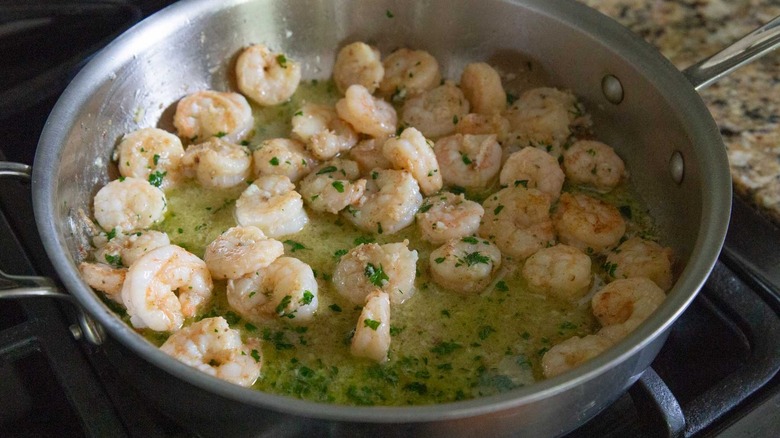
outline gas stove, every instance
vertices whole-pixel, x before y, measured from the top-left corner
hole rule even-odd
[[[668,340],[653,364],[630,390],[589,422],[569,435],[573,437],[612,436],[660,436],[683,437],[730,436],[775,437],[780,429],[780,269],[780,230],[739,199],[735,199],[731,226],[723,252],[704,288],[671,330]],[[3,301],[0,307],[0,436],[133,437],[196,437],[199,433],[157,411],[144,397],[143,390],[127,384],[105,355],[107,351],[124,348],[109,339],[98,348],[80,339],[73,306],[44,298]],[[32,165],[37,141],[49,111],[70,79],[94,52],[141,18],[172,2],[163,0],[113,1],[37,1],[33,6],[21,1],[0,3],[0,53],[6,54],[0,70],[0,125],[0,159]],[[35,230],[28,183],[0,178],[0,271],[20,275],[41,275],[57,279]],[[273,436],[298,436],[300,431],[276,431]]]

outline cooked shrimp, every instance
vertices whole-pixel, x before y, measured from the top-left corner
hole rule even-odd
[[[571,132],[569,125],[573,118],[572,114],[576,109],[576,98],[570,91],[563,91],[553,88],[536,88],[524,92],[503,115],[510,121],[512,142],[519,143],[523,146],[535,146],[548,148],[550,152],[557,156],[563,144],[567,139]]]
[[[286,176],[294,183],[309,174],[315,162],[312,156],[305,148],[304,144],[296,140],[281,138],[276,138],[263,141],[252,154],[253,167],[255,176],[268,175],[282,175]]]
[[[663,302],[666,297],[665,292],[651,280],[643,277],[636,277],[625,279],[618,279],[606,285],[595,294],[590,302],[594,315],[604,327],[597,333],[615,342],[629,334],[653,313]]]
[[[560,197],[557,210],[553,216],[554,225],[561,242],[575,247],[589,254],[594,253],[603,253],[615,247],[626,230],[626,224],[617,208],[610,204],[581,193],[576,194],[564,193]]]
[[[417,250],[408,250],[408,240],[401,243],[393,243],[381,245],[374,243],[358,245],[341,258],[333,274],[332,281],[338,293],[358,305],[363,304],[371,292],[378,289],[388,293],[393,304],[401,304],[415,293],[414,281],[416,276]]]
[[[427,138],[436,138],[452,134],[461,118],[469,113],[469,103],[459,88],[449,81],[437,87],[406,100],[402,109],[402,120],[405,125],[415,127]]]
[[[383,147],[386,137],[380,138],[373,138],[362,140],[354,147],[349,152],[349,158],[357,163],[359,167],[361,175],[370,175],[371,170],[376,169],[389,169],[393,166],[383,154]]]
[[[103,230],[114,230],[119,233],[129,233],[148,228],[155,223],[162,220],[167,207],[166,197],[162,191],[145,180],[131,177],[123,177],[110,182],[99,190],[93,199],[94,215],[95,219]]]
[[[302,181],[300,185],[300,193],[304,200],[313,210],[327,212],[335,214],[350,205],[357,205],[361,202],[366,186],[366,179],[359,179],[360,173],[356,162],[344,159],[335,159],[323,163]]]
[[[207,265],[200,259],[177,245],[167,245],[148,252],[142,256],[129,268],[121,293],[122,300],[126,308],[132,324],[135,328],[149,328],[156,331],[174,331],[180,329],[185,318],[192,317],[211,300],[213,283]]]
[[[463,294],[478,294],[489,285],[501,264],[501,252],[496,246],[486,240],[472,236],[453,239],[431,252],[429,259],[432,278],[438,284],[450,290]]]
[[[241,184],[249,178],[252,169],[252,158],[250,150],[245,146],[234,144],[218,138],[214,138],[204,143],[190,146],[186,151],[181,161],[183,175],[188,178],[196,178],[203,187],[213,189],[229,188]]]
[[[275,238],[300,231],[308,222],[308,217],[303,207],[303,202],[299,193],[295,191],[295,187],[287,176],[280,175],[268,175],[260,177],[245,189],[236,201],[235,217],[238,224],[244,226],[254,226],[260,229],[267,237]]]
[[[378,98],[373,97],[369,91],[361,85],[351,85],[345,93],[345,97],[336,102],[336,110],[339,117],[347,122],[358,132],[367,134],[373,137],[382,137],[395,133],[397,125],[397,117],[396,112],[392,105]]]
[[[105,293],[108,298],[118,303],[122,304],[121,291],[127,272],[126,268],[112,266],[104,263],[99,263],[83,262],[79,264],[79,269],[85,282],[94,289]]]
[[[591,281],[591,258],[578,249],[564,244],[559,244],[554,246],[540,249],[526,260],[522,270],[522,275],[526,279],[529,289],[534,292],[552,296],[569,301],[576,301],[588,292]]]
[[[625,176],[625,166],[622,160],[611,147],[601,142],[580,139],[563,152],[563,165],[566,176],[573,183],[591,186],[598,190],[606,192],[617,186]]]
[[[224,232],[208,245],[204,254],[204,260],[211,274],[213,279],[235,279],[256,271],[269,265],[284,253],[284,248],[282,242],[266,237],[260,229],[252,226],[238,226],[230,228]]]
[[[228,280],[227,291],[226,295],[230,306],[245,318],[253,321],[262,322],[272,318],[286,318],[293,322],[304,322],[312,319],[318,307],[318,285],[311,267],[307,264],[295,258],[289,257],[280,257],[268,266],[235,280]]]
[[[385,142],[383,148],[383,154],[395,169],[409,171],[418,182],[421,192],[425,195],[431,195],[441,190],[443,182],[436,156],[433,150],[433,143],[428,140],[415,128],[406,128],[399,137],[392,137]]]
[[[456,195],[447,191],[425,199],[416,216],[416,220],[421,232],[422,238],[434,244],[441,244],[449,240],[471,235],[476,233],[480,225],[484,210],[480,204],[466,199],[463,194]]]
[[[387,293],[376,289],[368,295],[364,306],[358,319],[354,334],[352,338],[350,352],[354,356],[367,358],[379,363],[385,363],[388,359],[388,353],[391,341],[390,328],[390,299]]]
[[[622,278],[645,277],[650,279],[663,290],[668,291],[672,285],[672,267],[673,253],[671,248],[663,247],[655,242],[636,237],[632,237],[622,243],[612,252],[608,254],[604,266],[609,276],[614,279]]]
[[[483,202],[483,207],[485,211],[482,224],[479,229],[479,235],[493,241],[504,254],[522,260],[554,241],[555,237],[553,226],[550,216],[550,202],[548,196],[537,190],[511,186],[499,191]]]
[[[338,89],[343,95],[350,85],[357,84],[366,88],[372,95],[378,87],[384,76],[384,68],[381,61],[380,53],[378,49],[362,42],[355,42],[345,46],[338,52],[333,69],[333,79]]]
[[[479,114],[495,114],[499,113],[505,109],[507,104],[506,94],[501,83],[501,79],[497,71],[488,64],[480,62],[481,63],[470,63],[465,67],[461,76],[460,87],[470,103],[472,111]]]
[[[349,207],[341,214],[361,230],[383,234],[392,234],[404,228],[412,223],[415,214],[421,205],[422,201],[418,183],[409,172],[388,169],[373,171],[370,179],[367,180],[365,192],[361,205],[354,207]]]
[[[242,93],[261,105],[266,106],[276,105],[287,101],[297,89],[301,78],[301,69],[298,63],[290,59],[284,54],[270,51],[267,47],[261,44],[257,44],[244,49],[236,60],[236,72],[237,86]]]
[[[440,167],[443,179],[445,185],[466,188],[485,188],[493,182],[500,171],[502,150],[496,139],[496,135],[468,135],[456,134],[438,140],[435,144],[434,151]]]
[[[238,142],[247,135],[253,127],[254,121],[250,105],[242,95],[234,93],[205,90],[187,95],[178,102],[174,116],[173,122],[179,136],[194,142],[201,142],[215,136],[220,137],[227,141]]]
[[[178,167],[184,151],[181,141],[177,136],[157,128],[142,128],[124,136],[114,152],[113,158],[117,162],[120,174],[125,177],[133,177],[148,180],[152,182],[160,181],[161,185],[157,186],[164,189],[174,185],[177,181]]]
[[[205,373],[223,380],[246,387],[250,386],[256,381],[260,374],[262,365],[261,350],[258,341],[252,340],[243,344],[239,331],[230,328],[226,320],[222,317],[204,318],[188,326],[171,335],[161,346],[160,350],[180,361]]]
[[[384,68],[384,77],[379,87],[379,94],[383,97],[396,101],[422,93],[435,87],[440,83],[441,79],[438,63],[434,57],[424,50],[412,50],[401,48],[388,55],[383,62]]]
[[[309,103],[304,105],[300,110],[295,113],[292,119],[292,137],[303,141],[314,157],[320,160],[326,160],[332,158],[341,152],[351,149],[358,142],[358,135],[350,124],[339,118],[335,110],[330,106]]]
[[[521,150],[510,155],[502,168],[499,179],[501,186],[520,184],[528,188],[535,188],[548,195],[554,200],[559,197],[565,179],[565,175],[556,158],[544,151],[533,147],[526,147]]]
[[[134,232],[126,235],[118,235],[110,240],[105,245],[95,250],[95,258],[98,262],[129,267],[139,258],[145,253],[162,246],[168,245],[171,243],[167,234],[163,232],[150,230]]]
[[[548,378],[556,376],[570,370],[595,357],[610,347],[613,343],[607,338],[597,335],[589,335],[582,338],[576,336],[568,339],[554,346],[548,351],[544,355],[541,362],[544,375]]]
[[[495,114],[487,115],[474,113],[470,113],[460,118],[456,126],[455,132],[462,134],[482,135],[495,134],[500,142],[508,133],[510,128],[508,120],[499,114]]]

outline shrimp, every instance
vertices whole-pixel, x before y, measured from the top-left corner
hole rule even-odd
[[[460,89],[453,83],[448,81],[443,84],[406,100],[402,108],[402,120],[405,125],[415,127],[427,138],[436,138],[452,134],[461,118],[469,113],[469,103]]]
[[[388,354],[391,341],[390,328],[390,299],[388,293],[376,290],[368,295],[364,306],[359,317],[351,343],[350,352],[354,356],[367,358],[379,363],[385,363],[388,359]]]
[[[187,95],[178,102],[174,116],[173,122],[179,136],[195,143],[205,141],[214,136],[220,137],[227,141],[238,142],[244,138],[253,127],[254,121],[250,105],[242,95],[234,93],[205,90]]]
[[[195,178],[204,188],[215,189],[229,188],[241,184],[249,178],[252,169],[252,159],[251,152],[247,147],[231,143],[219,138],[214,138],[204,143],[190,146],[186,151],[181,161],[183,175],[188,178]]]
[[[295,113],[292,119],[292,137],[303,141],[309,150],[316,159],[323,160],[331,159],[339,153],[350,149],[358,142],[358,135],[350,124],[339,118],[335,110],[331,107],[323,105],[309,103],[304,105],[300,110]]]
[[[344,159],[334,159],[321,164],[315,171],[304,179],[300,185],[300,192],[306,204],[316,211],[322,211],[336,214],[350,205],[357,205],[361,202],[366,186],[366,179],[359,179],[359,169],[357,163]]]
[[[435,87],[442,81],[438,63],[435,58],[426,51],[401,48],[388,55],[383,62],[384,68],[384,77],[379,86],[379,93],[382,97],[396,101],[422,93]]]
[[[576,103],[576,98],[570,91],[563,91],[553,88],[534,88],[523,93],[503,115],[509,120],[512,133],[510,142],[520,143],[524,146],[539,146],[544,147],[557,156],[563,144],[571,133],[569,123],[574,120],[572,114],[577,110]]]
[[[114,230],[119,233],[129,233],[148,228],[162,219],[167,208],[166,196],[162,191],[145,180],[131,177],[123,177],[110,182],[99,190],[93,199],[94,215],[95,219],[103,230]]]
[[[582,338],[575,336],[564,341],[554,346],[544,354],[541,361],[543,372],[546,378],[550,378],[566,372],[597,356],[610,347],[613,343],[607,338],[597,335],[589,335]]]
[[[228,229],[208,245],[204,254],[204,259],[213,279],[235,279],[251,273],[269,265],[284,253],[284,248],[282,242],[266,237],[260,229],[252,226],[236,226]]]
[[[592,277],[591,268],[591,258],[578,249],[564,244],[559,244],[554,246],[540,249],[526,260],[522,270],[522,275],[526,279],[528,286],[531,291],[574,302],[588,292]]]
[[[83,262],[79,264],[79,271],[81,272],[83,280],[91,287],[96,290],[103,292],[110,299],[122,305],[121,292],[122,288],[127,272],[127,268],[113,266],[103,263]]]
[[[195,368],[207,374],[238,385],[247,387],[252,385],[260,375],[262,364],[261,351],[258,341],[254,340],[243,343],[239,331],[230,328],[226,320],[222,317],[204,318],[188,326],[171,335],[161,346],[160,350],[185,364]]]
[[[462,193],[458,195],[448,192],[442,193],[425,199],[416,216],[416,220],[423,239],[434,244],[441,244],[449,240],[467,236],[476,233],[480,225],[484,210],[480,204],[466,199]]]
[[[110,240],[104,245],[95,251],[95,258],[98,262],[129,267],[139,258],[144,254],[152,250],[162,246],[170,245],[170,240],[168,235],[164,232],[149,230],[144,230],[125,235],[118,235]]]
[[[588,185],[600,191],[607,192],[616,187],[626,175],[624,163],[611,147],[601,142],[580,139],[563,152],[563,165],[566,176],[570,181],[576,184]]]
[[[662,304],[666,297],[665,292],[651,280],[643,277],[636,277],[625,279],[618,279],[606,285],[595,294],[591,301],[591,307],[594,315],[603,326],[598,334],[615,342],[625,337],[637,327],[646,319]]]
[[[521,186],[516,187],[512,186],[501,190],[491,196],[482,203],[485,213],[478,234],[494,242],[504,254],[522,260],[526,259],[540,249],[555,241],[555,236],[552,222],[550,216],[550,202],[549,197],[536,189],[527,189]]]
[[[443,183],[436,156],[433,150],[433,143],[428,140],[415,128],[406,128],[400,136],[388,139],[383,145],[383,154],[395,169],[409,171],[418,182],[421,192],[425,195],[431,195],[441,190]]]
[[[499,114],[493,114],[487,115],[474,113],[470,113],[459,119],[455,129],[455,133],[465,134],[480,135],[495,134],[499,141],[505,138],[510,128],[508,120]]]
[[[181,328],[185,318],[194,317],[199,309],[208,304],[212,297],[213,282],[206,264],[196,256],[176,245],[167,245],[148,252],[135,261],[128,271],[121,292],[122,301],[126,308],[132,324],[135,328],[149,328],[156,331],[175,331]]]
[[[444,183],[449,186],[456,186],[464,188],[485,188],[493,182],[500,171],[502,150],[496,139],[496,135],[468,135],[456,134],[438,140],[435,144],[434,151],[440,167]]]
[[[342,94],[345,93],[349,86],[354,84],[363,85],[372,95],[384,78],[385,71],[381,61],[380,53],[378,49],[362,42],[355,42],[345,46],[338,52],[333,69],[333,78],[337,88]]]
[[[364,86],[355,84],[349,87],[345,93],[345,97],[336,102],[336,111],[339,117],[347,122],[358,132],[367,134],[373,137],[381,137],[390,135],[395,133],[397,125],[397,113],[391,104],[373,96]]]
[[[502,112],[506,107],[507,103],[506,94],[501,83],[501,79],[497,71],[487,64],[481,63],[470,63],[465,67],[461,76],[460,85],[463,93],[470,103],[472,111],[479,114],[496,114]]]
[[[260,177],[245,189],[236,201],[235,217],[238,224],[244,226],[254,226],[260,229],[267,236],[273,238],[295,233],[303,229],[308,222],[308,217],[303,207],[303,202],[299,193],[295,191],[295,187],[287,176],[279,175],[267,175]]]
[[[349,158],[357,163],[359,167],[361,175],[369,175],[371,170],[376,169],[388,169],[392,168],[392,164],[383,154],[383,146],[386,138],[373,138],[362,140],[354,147],[349,152]]]
[[[612,252],[607,255],[604,267],[611,279],[645,277],[650,279],[664,291],[668,291],[672,285],[672,267],[673,253],[671,248],[663,247],[655,242],[636,237],[632,237],[622,243]]]
[[[241,52],[236,61],[236,73],[237,85],[241,93],[263,106],[273,106],[287,101],[297,89],[301,78],[301,69],[300,64],[288,58],[283,54],[270,51],[267,47],[261,44],[257,44],[248,47]]]
[[[584,194],[577,194],[563,193],[560,198],[557,210],[553,216],[554,225],[561,242],[575,247],[589,254],[596,253],[603,253],[617,246],[626,229],[626,224],[617,208],[612,205]]]
[[[352,249],[342,257],[333,274],[332,281],[338,293],[355,304],[359,305],[364,303],[371,292],[378,289],[389,294],[392,304],[401,304],[415,294],[414,282],[416,275],[417,251],[408,249],[408,240],[402,242],[381,245],[374,243],[362,244]]]
[[[304,322],[312,319],[318,307],[318,285],[311,267],[307,264],[295,258],[289,257],[279,257],[268,266],[240,278],[228,280],[226,297],[230,306],[245,318],[261,323],[275,317],[288,319],[292,322]]]
[[[410,173],[403,171],[388,169],[386,170],[375,170],[367,181],[364,196],[360,205],[355,207],[349,206],[342,214],[343,216],[361,230],[383,234],[392,234],[411,224],[417,211],[422,203],[422,199],[418,183]]]
[[[463,294],[477,294],[490,284],[494,275],[501,265],[501,252],[495,245],[486,240],[471,236],[452,239],[430,253],[430,270],[434,282],[450,290]]]
[[[254,173],[256,177],[263,175],[282,175],[286,176],[294,183],[309,174],[315,163],[314,159],[306,149],[304,144],[296,140],[281,138],[276,138],[263,141],[259,146],[252,154]]]
[[[178,179],[178,167],[184,151],[181,141],[177,136],[157,128],[142,128],[124,136],[114,152],[113,158],[118,164],[120,175],[153,181],[160,178],[162,183],[159,187],[164,189],[174,185]]]
[[[528,188],[535,188],[548,195],[553,200],[557,199],[560,195],[565,178],[564,173],[557,161],[553,156],[539,149],[532,147],[526,147],[521,150],[510,155],[504,164],[499,177],[499,181],[502,186],[520,184]]]

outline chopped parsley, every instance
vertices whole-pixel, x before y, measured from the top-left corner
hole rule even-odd
[[[326,166],[318,171],[316,174],[316,175],[320,175],[337,171],[337,170],[336,166]]]
[[[334,256],[338,258],[339,258],[347,254],[349,252],[345,249],[339,249],[334,252]]]
[[[620,214],[621,213],[625,218],[629,219],[632,219],[632,210],[630,206],[628,205],[623,205],[619,207]]]
[[[372,330],[376,331],[379,326],[382,323],[379,321],[366,318],[365,320],[364,318],[364,326],[367,327],[371,328]]]
[[[387,11],[386,9],[386,14],[387,18],[393,18],[394,16],[394,14],[388,9]]]
[[[273,157],[269,162],[272,166],[278,166],[280,161],[279,160],[277,157]]]
[[[455,342],[442,342],[428,350],[432,353],[439,355],[444,355],[449,354],[462,347],[462,345]]]
[[[527,189],[529,180],[517,180],[514,182],[514,186],[516,187],[521,186]]]
[[[505,282],[502,280],[500,281],[498,281],[495,286],[495,289],[501,292],[507,292],[509,289]]]
[[[465,263],[469,266],[472,266],[476,264],[489,264],[491,261],[489,257],[481,254],[478,252],[474,252],[467,254],[464,258]]]
[[[452,121],[453,125],[458,124],[459,120],[457,115],[454,115]]]
[[[387,275],[383,270],[382,264],[377,268],[374,264],[368,263],[364,271],[364,275],[369,279],[369,282],[376,286],[381,287],[383,286],[384,282],[389,281],[389,277]]]
[[[493,211],[494,215],[498,215],[504,208],[504,206],[502,205],[498,205]]]
[[[360,236],[355,239],[353,243],[357,246],[358,245],[371,243],[375,241],[376,240],[372,237],[368,236]]]
[[[160,187],[167,172],[165,172],[155,171],[149,175],[148,182],[152,185],[156,187]]]
[[[605,271],[610,277],[615,278],[615,271],[618,266],[616,263],[606,262],[602,265]]]
[[[278,63],[281,67],[286,69],[287,67],[287,59],[285,55],[284,54],[281,54],[277,55],[276,59]]]
[[[476,244],[478,243],[478,239],[476,237],[472,236],[469,236],[462,238],[461,241],[467,243],[472,244]]]
[[[160,157],[160,155],[158,154],[154,154],[153,157],[153,163],[154,165],[158,165]]]
[[[117,232],[116,228],[113,228],[112,230],[107,233],[106,232],[106,236],[107,240],[110,240],[117,236]]]
[[[444,262],[445,260],[445,258],[443,257],[439,257],[439,258],[434,259],[435,263],[440,264]]]
[[[227,135],[227,133],[222,131],[219,131],[216,135],[215,133],[215,137],[220,138],[221,138]]]
[[[291,295],[285,295],[285,296],[280,302],[275,309],[275,313],[280,316],[286,316],[285,311],[286,307],[291,303],[292,297]],[[289,317],[293,317],[295,316],[291,316]]]
[[[118,255],[105,254],[105,259],[108,264],[117,267],[122,265],[121,255],[116,254]]]
[[[287,240],[283,241],[283,243],[289,245],[291,248],[291,252],[295,252],[299,250],[302,250],[309,249],[302,244],[298,242],[291,240]]]
[[[312,303],[314,297],[313,293],[308,290],[304,290],[303,296],[301,300],[300,299],[300,304],[307,305]]]
[[[337,192],[342,193],[344,192],[344,186],[342,182],[340,181],[335,181],[330,185],[335,188]]]
[[[464,153],[461,153],[461,157],[462,161],[465,165],[469,165],[472,164],[472,160]]]
[[[329,306],[329,309],[334,312],[338,312],[337,313],[342,311],[342,309],[339,305],[334,303]]]
[[[260,357],[260,353],[256,349],[252,349],[250,356],[257,362],[259,363],[261,359]]]

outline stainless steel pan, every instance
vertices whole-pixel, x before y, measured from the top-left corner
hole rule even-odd
[[[177,3],[129,30],[95,57],[71,83],[50,115],[39,143],[32,178],[33,201],[38,228],[48,254],[68,291],[122,348],[108,352],[114,361],[130,363],[128,374],[159,407],[214,435],[260,435],[301,429],[329,433],[441,436],[466,435],[560,435],[587,421],[635,382],[660,350],[670,326],[696,295],[716,260],[726,232],[731,202],[731,183],[725,150],[717,127],[694,89],[743,60],[732,57],[702,66],[716,70],[689,70],[693,84],[647,43],[606,17],[575,2],[539,0],[233,0],[225,1],[194,0]],[[385,54],[402,45],[428,50],[439,60],[445,77],[457,78],[466,62],[486,59],[506,65],[532,60],[552,85],[571,89],[583,99],[594,120],[598,136],[615,147],[630,168],[631,176],[662,231],[663,241],[674,248],[681,267],[678,280],[662,307],[629,337],[604,354],[569,373],[496,396],[433,406],[401,407],[353,407],[319,404],[248,390],[207,376],[168,357],[143,339],[113,314],[81,279],[76,267],[90,245],[79,214],[90,211],[92,195],[117,174],[109,158],[119,136],[142,126],[170,127],[170,106],[188,92],[204,88],[231,89],[231,60],[241,47],[261,41],[304,62],[305,78],[328,78],[337,47],[357,39],[376,43]],[[773,32],[765,30],[754,36],[750,52],[762,45]],[[31,281],[28,293],[42,287]],[[9,173],[25,173],[24,169],[10,169]]]

